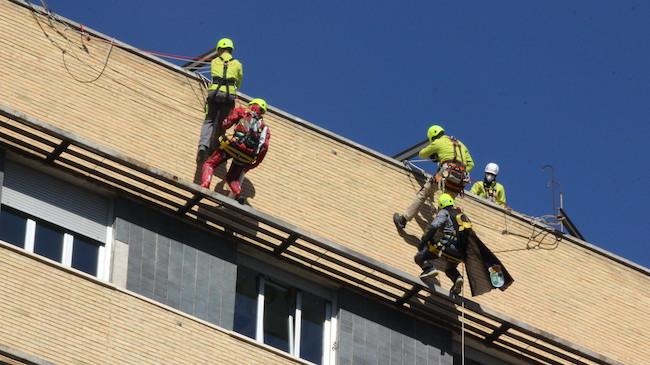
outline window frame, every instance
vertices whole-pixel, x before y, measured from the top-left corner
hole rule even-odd
[[[298,358],[300,358],[302,314],[302,294],[304,290],[300,288],[291,291],[292,287],[287,287],[270,278],[266,275],[258,272],[257,277],[257,303],[255,340],[260,343],[264,343],[264,332],[265,294],[266,286],[270,285],[285,289],[290,293],[295,292],[295,305],[290,312],[288,318],[288,330],[289,336],[288,345],[289,349],[288,353]],[[335,302],[331,299],[312,294],[321,298],[325,301],[323,329],[322,356],[321,363],[327,365],[331,365],[335,364],[333,351],[335,346],[335,340],[332,339],[332,334],[336,331],[332,328],[333,324],[333,306]]]
[[[252,339],[259,343],[264,345],[264,299],[265,289],[268,284],[283,288],[295,293],[294,301],[295,305],[288,318],[289,324],[289,354],[297,358],[308,361],[300,357],[300,349],[303,291],[325,300],[325,308],[322,337],[322,353],[321,364],[326,365],[336,365],[338,310],[337,289],[317,284],[304,278],[273,266],[267,262],[263,262],[250,256],[239,254],[237,263],[238,267],[254,272],[256,277],[257,301],[255,315],[255,321],[256,327]]]
[[[75,270],[94,277],[101,280],[108,281],[110,272],[110,253],[112,237],[112,226],[107,226],[106,242],[102,242],[71,231],[48,221],[37,217],[8,205],[2,204],[0,207],[0,211],[8,211],[14,214],[25,218],[26,222],[24,242],[22,248],[17,246],[12,246],[56,263],[64,267]],[[61,262],[53,260],[34,252],[37,225],[40,224],[52,228],[63,233],[62,252]],[[98,243],[97,264],[95,276],[72,267],[72,257],[74,249],[74,241],[75,237],[81,237],[90,242]],[[112,200],[108,214],[112,217]],[[7,241],[6,244],[11,244]]]

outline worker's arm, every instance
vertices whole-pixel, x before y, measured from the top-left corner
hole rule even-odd
[[[236,81],[236,86],[238,90],[239,88],[240,90],[243,79],[243,66],[240,62],[237,70]]]
[[[483,182],[481,181],[476,181],[472,186],[470,191],[474,194],[478,196],[483,196],[482,194]]]
[[[262,146],[256,157],[255,161],[251,166],[246,169],[247,171],[252,169],[258,166],[264,159],[269,147],[271,134],[270,133],[270,129],[267,127],[265,127],[264,132],[264,141]]]
[[[438,138],[425,147],[421,150],[419,152],[419,157],[427,159],[429,158],[438,152],[439,148],[439,141],[440,139]],[[436,158],[437,160],[437,155]]]
[[[468,149],[463,145],[463,153],[465,157],[465,161],[464,161],[466,168],[467,173],[471,172],[474,166],[474,162],[472,157],[470,154]]]
[[[211,76],[215,76],[219,75],[218,64],[217,58],[216,58],[211,61],[211,68],[210,66],[211,72]]]
[[[229,128],[242,118],[246,117],[247,116],[247,112],[245,108],[239,107],[233,109],[228,116],[222,123],[222,130],[225,130]]]
[[[504,207],[508,206],[507,205],[506,200],[506,195],[504,186],[502,184],[498,184],[497,186],[496,197],[496,203]]]
[[[428,242],[432,239],[439,228],[443,227],[449,216],[448,210],[442,209],[438,213],[434,219],[429,226],[427,230],[421,239],[421,244],[424,244]]]

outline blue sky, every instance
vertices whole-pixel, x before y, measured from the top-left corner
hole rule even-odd
[[[509,203],[515,209],[529,215],[551,214],[551,194],[547,186],[549,174],[540,167],[553,164],[570,217],[590,242],[649,268],[650,264],[650,221],[646,213],[650,204],[650,165],[646,152],[650,129],[650,1],[561,0],[530,1],[516,0],[340,1],[281,0],[277,1],[104,1],[48,0],[47,5],[55,12],[142,49],[192,56],[197,56],[211,49],[221,36],[234,38],[237,58],[244,62],[245,76],[242,92],[255,97],[265,97],[270,104],[390,156],[426,138],[426,129],[432,124],[440,124],[467,145],[478,165],[473,179],[481,179],[483,165],[493,160],[501,166],[500,180],[506,187]],[[421,164],[431,171],[434,164]]]

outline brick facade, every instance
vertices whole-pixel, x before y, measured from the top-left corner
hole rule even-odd
[[[20,111],[190,181],[193,175],[195,150],[202,116],[204,89],[198,81],[181,72],[161,65],[118,47],[113,47],[106,70],[97,81],[89,83],[78,82],[95,78],[103,67],[110,44],[94,38],[86,43],[88,54],[79,49],[79,36],[72,30],[64,31],[62,25],[55,25],[66,38],[53,30],[44,16],[34,16],[28,8],[5,0],[0,2],[0,81],[0,102]],[[478,234],[499,256],[517,281],[506,293],[494,292],[475,299],[490,308],[624,363],[644,363],[650,355],[646,342],[650,335],[650,278],[647,273],[616,262],[610,258],[564,239],[556,243],[552,235],[539,234],[529,223],[468,197],[459,202],[475,223]],[[412,263],[413,243],[430,217],[424,209],[424,216],[409,224],[406,236],[400,236],[392,224],[391,215],[407,206],[420,186],[413,176],[399,166],[295,121],[280,113],[269,113],[266,119],[273,133],[269,154],[262,165],[248,174],[245,195],[255,192],[249,200],[253,207],[270,214],[409,273],[418,274],[418,267]],[[64,66],[61,48],[68,49]],[[260,95],[272,103],[274,95]],[[256,80],[245,80],[244,86]]]
[[[290,364],[301,363],[267,347],[253,343],[237,334],[223,330],[141,297],[98,282],[81,274],[74,274],[56,264],[49,264],[40,259],[0,244],[0,276],[2,280],[0,287],[0,316],[3,322],[0,328],[0,344],[58,364],[203,364],[207,363],[274,364]]]

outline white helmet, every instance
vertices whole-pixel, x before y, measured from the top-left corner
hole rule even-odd
[[[483,172],[487,173],[495,175],[495,176],[498,175],[499,171],[499,166],[495,163],[491,163],[493,162],[486,164],[485,171]]]

